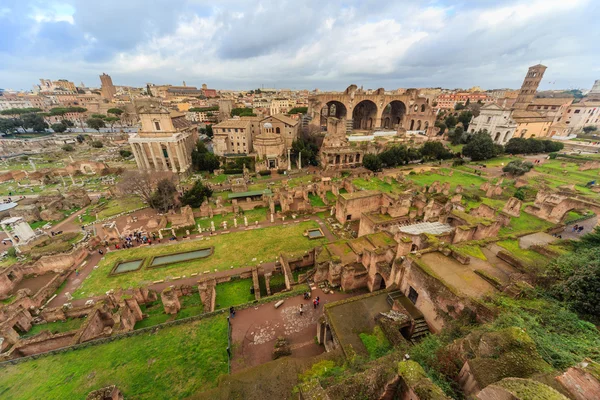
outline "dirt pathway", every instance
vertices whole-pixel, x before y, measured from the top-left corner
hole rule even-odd
[[[304,300],[302,295],[286,299],[283,305],[276,310],[273,303],[269,303],[258,306],[237,311],[235,317],[231,319],[233,348],[232,373],[245,368],[265,363],[271,360],[275,341],[280,336],[287,338],[292,350],[292,357],[309,357],[324,353],[324,348],[315,342],[317,322],[323,314],[325,304],[351,297],[351,294],[337,292],[325,294],[318,288],[312,291],[310,300]],[[315,309],[311,301],[318,296],[321,304]],[[304,311],[302,317],[299,312],[302,303]]]

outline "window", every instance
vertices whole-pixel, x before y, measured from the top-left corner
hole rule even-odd
[[[154,121],[155,130],[159,131],[161,130],[160,123],[158,121]]]
[[[238,132],[238,130],[239,129],[235,128],[235,132]]]
[[[487,123],[490,123],[492,118],[493,117],[488,117],[487,119]]]
[[[579,109],[577,109],[573,112],[576,114],[580,113],[581,110]]]
[[[280,130],[280,129],[281,128],[277,127],[276,126],[275,133],[279,133],[277,134],[281,133]]]

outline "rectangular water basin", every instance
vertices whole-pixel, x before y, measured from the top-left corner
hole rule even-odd
[[[308,238],[311,239],[316,239],[324,237],[324,235],[321,229],[311,229],[307,231]]]
[[[111,275],[119,274],[134,271],[140,269],[143,263],[144,259],[137,259],[139,260],[135,260],[125,261],[117,263],[111,272]]]
[[[205,258],[211,255],[213,251],[212,247],[197,250],[154,257],[151,261],[149,267],[152,268],[180,262],[193,260],[198,259]]]

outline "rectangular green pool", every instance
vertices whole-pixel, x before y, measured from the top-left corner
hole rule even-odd
[[[153,258],[150,264],[150,267],[154,267],[186,261],[208,257],[212,254],[213,250],[212,248],[206,248],[198,250],[161,256]]]

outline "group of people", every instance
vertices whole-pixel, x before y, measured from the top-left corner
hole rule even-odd
[[[573,226],[572,231],[572,232],[577,233],[581,233],[584,229],[584,227],[582,226],[580,226],[576,224],[576,225]]]
[[[134,247],[134,242],[138,244],[146,244],[151,245],[153,241],[156,241],[156,235],[154,232],[152,235],[152,239],[142,234],[142,232],[135,232],[130,234],[124,238],[123,244],[116,244],[115,247],[117,249],[123,249],[130,248]]]
[[[540,160],[538,159],[537,159],[533,161],[533,164],[540,164]]]
[[[320,303],[320,297],[318,296],[314,299],[313,300],[313,306],[316,310]],[[300,304],[299,313],[302,316],[304,312],[304,304]],[[304,299],[306,300],[310,299],[310,294],[309,292],[305,292],[304,295]]]

